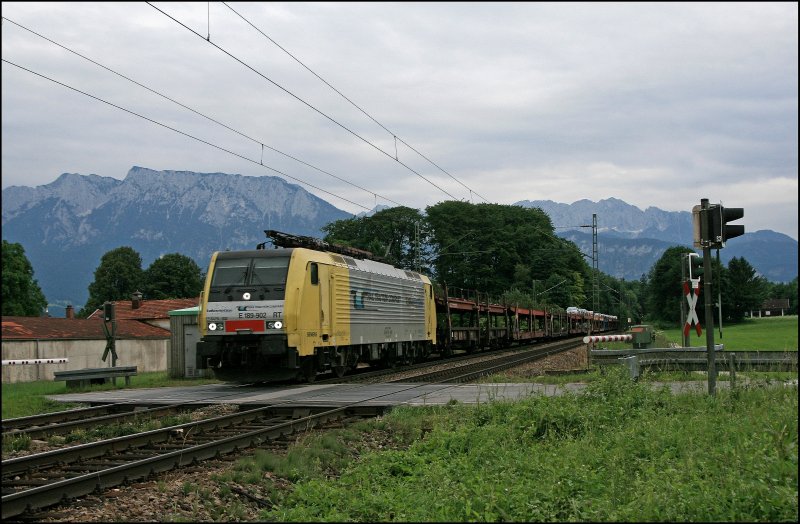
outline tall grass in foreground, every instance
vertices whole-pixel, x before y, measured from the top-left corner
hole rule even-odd
[[[302,462],[294,449],[288,456],[294,463],[309,464],[300,470],[281,465],[279,458],[239,465],[251,473],[238,481],[264,484],[263,470],[281,472],[295,484],[288,492],[274,488],[271,497],[277,506],[260,514],[265,520],[309,521],[794,521],[798,520],[798,387],[760,385],[718,393],[717,398],[695,394],[673,395],[665,389],[654,390],[644,383],[634,383],[620,370],[592,383],[584,393],[553,397],[537,396],[521,401],[419,408],[398,408],[389,415],[362,428],[360,436],[341,434],[339,438],[353,439],[362,444],[378,441],[395,442],[378,453],[351,451],[331,474],[312,458]]]

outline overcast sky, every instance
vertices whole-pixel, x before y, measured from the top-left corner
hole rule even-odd
[[[154,3],[163,13],[147,3],[2,3],[2,186],[48,184],[65,172],[124,178],[130,167],[279,176],[302,186],[341,209],[357,213],[381,204],[423,207],[449,199],[510,204],[526,199],[569,202],[617,197],[644,210],[652,206],[671,211],[690,211],[702,198],[731,207],[744,207],[747,232],[770,228],[798,239],[798,10],[796,3],[583,4],[543,3]],[[28,31],[33,31],[146,87],[135,84]],[[199,115],[146,89],[157,92],[204,115]],[[85,92],[79,93],[16,66]],[[317,168],[289,159],[271,147]],[[163,125],[214,145],[205,144]]]

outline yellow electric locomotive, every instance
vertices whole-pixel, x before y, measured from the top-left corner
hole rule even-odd
[[[333,247],[326,244],[315,249],[296,247],[265,249],[254,250],[215,252],[212,256],[201,301],[200,318],[201,339],[197,346],[197,368],[211,368],[216,377],[225,380],[249,382],[298,378],[312,382],[318,373],[332,371],[339,377],[362,362],[377,365],[412,362],[426,358],[436,347],[435,305],[431,283],[426,276],[373,260],[348,256],[346,247],[338,253],[323,249]],[[306,237],[291,237],[295,239],[313,240]]]

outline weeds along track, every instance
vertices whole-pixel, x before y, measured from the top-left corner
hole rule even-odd
[[[209,406],[219,405],[218,400],[223,397],[215,394],[213,403],[195,399],[184,403],[152,406],[138,402],[109,403],[104,405],[73,409],[50,413],[2,420],[2,439],[26,438],[37,439],[58,435],[65,435],[76,431],[105,426],[142,423],[148,420],[158,419],[163,421],[166,416],[176,414],[185,413],[195,419],[199,413],[201,418],[207,418],[201,414],[201,410]],[[227,396],[231,398],[237,397],[239,393],[233,393]]]
[[[2,461],[2,519],[6,519],[30,510],[42,508],[73,498],[139,479],[178,467],[184,466],[273,440],[299,431],[303,431],[345,418],[375,416],[376,408],[347,406],[333,409],[322,408],[314,414],[309,408],[259,408],[170,427]]]
[[[331,422],[356,417],[372,417],[382,410],[362,400],[346,406],[334,408],[271,405],[125,436],[10,459],[2,461],[2,518],[6,519],[125,483],[143,479],[155,474],[277,440],[289,434],[320,427]],[[464,382],[580,346],[580,338],[493,354],[484,353],[380,372],[382,379],[372,372],[348,377],[363,382],[368,375],[376,382]],[[188,408],[186,403],[121,413],[111,413],[95,408],[65,412],[59,415],[73,418],[88,415],[89,419],[60,422],[66,428],[74,429],[75,422],[91,425],[118,422],[122,417],[137,416],[146,413],[163,417],[163,412]],[[41,425],[53,419],[26,417],[35,424]],[[14,422],[17,433],[24,426]],[[198,408],[196,399],[188,407]]]
[[[102,425],[119,424],[152,418],[157,418],[172,414],[198,409],[210,404],[196,399],[189,402],[164,406],[160,405],[149,407],[140,403],[111,403],[98,406],[68,410],[38,415],[2,420],[2,431],[3,439],[25,436],[34,439],[52,435],[63,435],[77,430],[97,427]],[[238,393],[232,393],[229,397],[235,397]]]
[[[126,404],[111,404],[102,406],[89,407],[27,417],[2,420],[2,434],[4,439],[25,436],[35,439],[51,435],[62,435],[81,429],[90,428],[106,424],[118,424],[144,417],[159,417],[190,408],[179,406],[166,406],[150,408],[144,408]],[[195,408],[200,406],[191,406]]]

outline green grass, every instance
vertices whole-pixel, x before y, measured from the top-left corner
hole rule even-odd
[[[200,385],[220,382],[214,379],[171,379],[167,376],[167,372],[147,372],[131,377],[131,385],[126,387],[124,379],[117,379],[117,384],[94,385],[89,387],[76,389],[67,389],[65,382],[45,381],[2,383],[2,419],[14,418],[58,411],[80,407],[76,404],[56,402],[46,398],[44,396],[78,392],[95,391],[130,388],[143,388]]]
[[[268,521],[680,521],[798,521],[798,390],[753,373],[754,380],[733,390],[719,389],[715,398],[702,394],[673,395],[665,389],[651,390],[649,373],[633,383],[622,368],[607,372],[542,378],[556,383],[590,378],[586,391],[557,397],[537,396],[515,402],[491,402],[473,406],[456,403],[435,407],[399,407],[386,416],[337,430],[305,436],[285,454],[273,454],[261,449],[207,486],[185,485],[182,491],[197,495],[194,503],[208,506],[217,520],[241,520],[245,513],[241,498],[231,493],[232,484],[246,484],[273,506],[259,516]],[[29,414],[6,415],[7,402],[33,410],[43,395],[67,392],[63,383],[41,382],[24,384],[3,384],[3,417]],[[164,373],[134,376],[132,387],[196,385],[215,381],[169,380]],[[787,335],[779,319],[761,319],[742,326],[766,331],[761,340]],[[793,316],[795,344],[797,319]]]
[[[50,395],[66,393],[66,387],[64,383],[41,381],[34,382],[2,383],[2,419],[21,417],[53,412],[74,408],[78,406],[77,404],[60,403],[47,399],[44,395]]]
[[[798,521],[797,387],[757,385],[719,393],[715,398],[694,394],[677,395],[630,381],[623,372],[610,373],[592,383],[584,393],[559,397],[536,396],[518,402],[492,402],[474,407],[461,404],[421,408],[400,407],[375,423],[375,427],[363,426],[361,437],[352,441],[361,444],[384,440],[382,451],[364,450],[352,445],[340,453],[334,473],[318,467],[306,467],[301,475],[291,475],[291,490],[272,489],[270,498],[277,506],[260,514],[263,520],[364,522],[429,521]],[[240,465],[241,470],[281,469],[280,459]],[[259,484],[262,474],[248,479]]]
[[[722,338],[720,338],[718,325],[714,331],[714,344],[724,344],[726,351],[759,350],[773,350],[798,351],[798,316],[785,316],[781,317],[748,319],[739,324],[723,325]],[[661,329],[655,328],[656,338],[655,347],[668,347],[672,344],[682,345],[682,328],[675,328]],[[699,338],[693,329],[690,333],[690,346],[706,346],[706,333],[704,325],[702,334]],[[626,349],[631,347],[630,343],[615,342],[601,343],[604,349]]]
[[[725,351],[768,350],[798,351],[798,316],[779,317],[749,319],[742,323],[723,327],[723,338],[719,339],[719,333],[716,329],[714,335],[715,344],[724,343]],[[651,372],[649,379],[661,381],[707,380],[705,373],[689,372]],[[656,339],[654,347],[665,348],[675,344],[680,345],[682,340],[682,329],[655,329]],[[797,378],[797,372],[741,372],[736,376],[750,379],[781,380]],[[627,342],[608,342],[599,344],[597,349],[631,349],[631,344]],[[690,334],[690,343],[694,346],[706,346],[705,330],[700,338],[693,330]],[[719,369],[718,381],[730,380],[724,370]],[[584,382],[593,381],[593,374],[589,374]]]
[[[512,371],[508,372],[499,372],[482,378],[476,381],[480,383],[527,383],[557,385],[562,385],[572,383],[587,383],[596,380],[600,375],[599,369],[584,373],[573,373],[546,375],[535,375],[522,377]]]
[[[749,319],[739,324],[723,325],[722,338],[720,338],[718,325],[714,331],[714,338],[715,344],[724,344],[725,351],[758,350],[773,350],[798,351],[798,316],[773,317]],[[664,330],[663,334],[666,340],[679,344],[682,340],[682,331],[678,328]],[[706,346],[706,340],[705,325],[703,333],[699,338],[693,330],[690,334],[690,344],[694,346]]]

